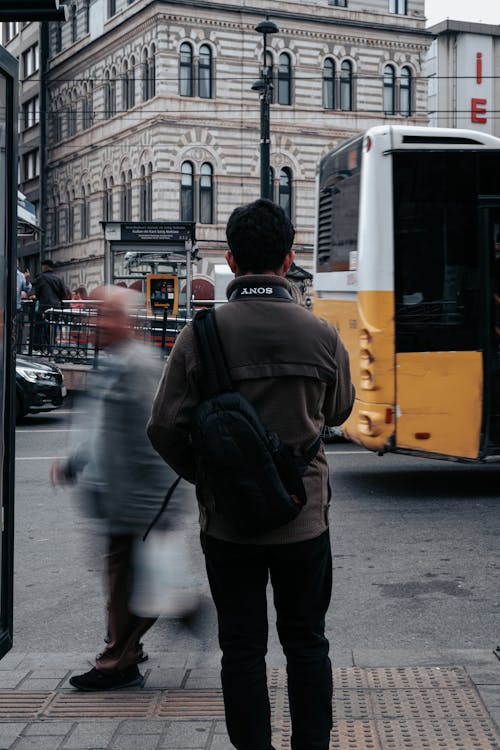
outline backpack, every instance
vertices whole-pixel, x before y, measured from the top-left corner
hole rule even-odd
[[[198,480],[209,489],[213,497],[215,512],[225,519],[243,537],[254,536],[274,529],[287,523],[297,517],[307,500],[302,476],[307,466],[316,455],[320,445],[319,437],[304,457],[295,458],[276,433],[267,429],[252,404],[235,388],[228,371],[213,309],[198,311],[193,321],[195,340],[206,372],[205,399],[195,410],[191,423],[191,438],[197,460]]]

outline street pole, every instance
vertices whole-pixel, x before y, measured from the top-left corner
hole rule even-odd
[[[272,81],[272,75],[269,74],[269,67],[267,63],[267,35],[276,33],[280,30],[266,15],[266,20],[259,23],[254,29],[263,35],[263,62],[261,70],[261,77],[253,84],[252,89],[259,92],[260,100],[260,197],[266,199],[271,199],[270,188],[270,105],[273,86]]]

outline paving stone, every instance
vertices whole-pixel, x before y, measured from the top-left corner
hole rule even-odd
[[[209,669],[195,668],[191,669],[185,684],[186,689],[201,689],[220,688],[221,686],[220,667],[216,669]]]
[[[15,746],[16,750],[58,750],[61,746],[62,738],[51,736],[30,736],[21,738]]]
[[[209,746],[209,750],[234,750],[232,745],[227,734],[215,734]]]
[[[61,683],[61,678],[44,678],[34,679],[31,675],[19,686],[19,690],[26,691],[51,691],[56,690]]]
[[[466,670],[473,682],[477,685],[486,685],[484,684],[500,685],[500,660],[490,668],[488,667],[467,667]]]
[[[212,652],[189,654],[187,661],[186,668],[190,669],[199,668],[220,668],[221,658],[220,652],[215,653]]]
[[[19,666],[26,657],[26,653],[16,653],[11,651],[3,657],[0,661],[0,671],[10,670],[18,668]]]
[[[61,680],[65,678],[70,670],[67,668],[62,667],[56,668],[50,668],[40,667],[40,668],[32,670],[31,679],[56,679]]]
[[[114,734],[119,726],[120,722],[116,721],[104,721],[88,721],[79,723],[76,727],[74,732],[64,742],[62,746],[65,750],[98,750],[108,747]]]
[[[113,750],[157,750],[160,746],[160,735],[135,735],[131,734],[127,736],[118,736],[109,747]]]
[[[26,722],[0,722],[0,748],[10,748],[12,744],[21,734],[27,725]]]
[[[481,697],[481,698],[488,707],[500,707],[500,685],[478,685],[477,689]]]
[[[28,725],[22,735],[30,736],[35,735],[65,736],[72,728],[75,722],[69,721],[36,721],[38,722],[33,722]]]
[[[0,672],[0,689],[14,689],[19,686],[22,681],[31,673],[27,670],[12,670],[10,671]]]
[[[213,722],[208,721],[204,722],[196,721],[172,721],[169,725],[162,740],[160,748],[169,748],[177,750],[181,748],[191,748],[202,749],[206,748],[209,738],[209,733]]]
[[[140,735],[145,734],[161,734],[167,725],[167,721],[157,719],[153,720],[143,719],[127,719],[120,724],[119,730],[119,734],[136,734]]]
[[[167,669],[155,667],[147,675],[145,682],[145,687],[149,689],[154,688],[161,689],[176,688],[180,688],[183,684],[185,676],[185,670],[182,668],[173,669],[171,668]],[[142,671],[146,674],[145,670]]]

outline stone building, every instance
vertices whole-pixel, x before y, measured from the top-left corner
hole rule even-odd
[[[497,112],[500,107],[500,26],[480,23],[472,23],[448,19],[429,28],[435,38],[429,50],[425,71],[428,77],[429,115],[429,124],[444,127],[470,128],[500,137],[500,121]]]
[[[254,28],[268,14],[280,31],[267,39],[267,64],[274,83],[271,111],[271,175],[274,199],[288,211],[296,227],[297,262],[309,268],[314,239],[316,167],[321,157],[339,142],[361,130],[384,121],[427,124],[427,84],[421,69],[431,38],[425,29],[424,0],[316,0],[306,3],[271,0],[264,4],[165,0],[74,0],[66,24],[52,24],[49,31],[48,102],[46,253],[59,263],[70,287],[82,283],[90,289],[102,280],[104,238],[102,220],[195,220],[200,258],[195,273],[210,277],[225,248],[224,225],[233,207],[259,196],[259,98],[251,85],[261,76],[263,39]]]
[[[34,225],[39,223],[41,218],[41,205],[43,189],[42,182],[44,151],[42,147],[43,132],[41,70],[44,50],[40,23],[34,23],[10,21],[2,23],[2,45],[19,61],[19,139],[18,143],[19,161],[18,175],[19,189],[22,194],[18,219],[18,256],[21,260],[21,265],[30,269],[34,275],[39,265],[40,245],[41,237],[40,232],[34,229]],[[33,210],[36,217],[30,215]]]

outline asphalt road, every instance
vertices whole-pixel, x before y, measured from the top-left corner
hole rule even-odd
[[[347,659],[351,649],[489,649],[500,643],[500,502],[499,493],[500,467],[464,465],[390,455],[379,457],[348,443],[328,446],[335,501],[332,510],[334,589],[327,625],[334,653]],[[104,600],[101,583],[102,555],[98,537],[78,512],[68,491],[53,492],[47,476],[52,458],[64,456],[69,443],[80,435],[72,429],[69,408],[54,413],[26,418],[17,430],[14,649],[23,652],[92,652],[99,649],[104,631]],[[201,642],[165,618],[159,621],[145,639],[152,651],[217,650],[214,611],[208,611]],[[198,540],[195,502],[185,520],[194,580],[201,590],[208,592]],[[270,642],[270,652],[280,651],[274,634]]]

